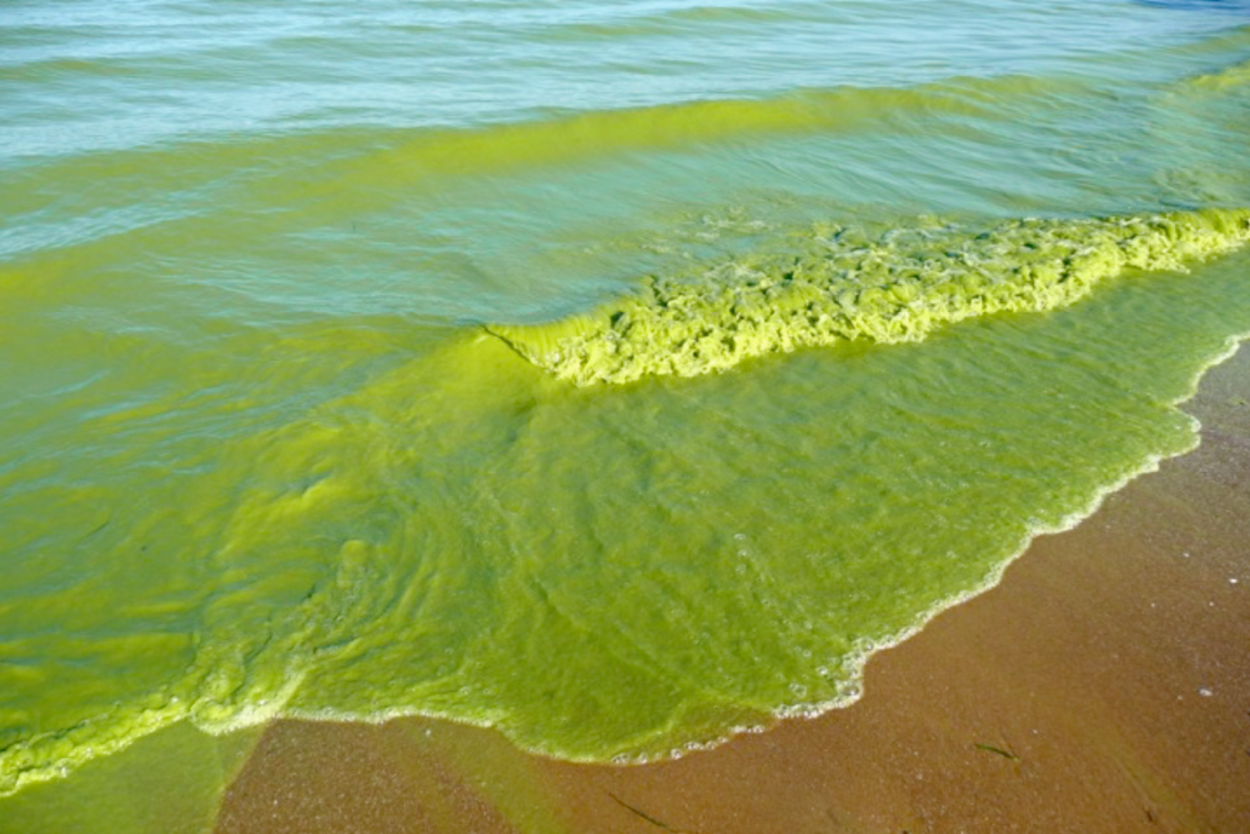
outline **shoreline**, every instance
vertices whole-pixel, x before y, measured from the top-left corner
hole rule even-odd
[[[1197,394],[1181,407],[1203,424],[1198,448],[1166,460],[1104,497],[1093,513],[1069,530],[1038,535],[990,589],[938,614],[908,640],[869,657],[860,700],[816,717],[783,719],[764,732],[739,735],[713,749],[653,764],[621,766],[560,762],[521,752],[492,730],[421,718],[398,719],[379,725],[280,720],[266,730],[249,761],[226,792],[216,832],[444,831],[597,832],[661,830],[694,832],[823,831],[1250,831],[1250,671],[1239,648],[1250,643],[1250,521],[1243,509],[1250,484],[1250,350],[1244,342],[1234,355],[1204,373]]]

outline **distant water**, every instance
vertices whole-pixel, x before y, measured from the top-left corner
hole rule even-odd
[[[496,726],[522,747],[569,759],[635,761],[693,749],[781,715],[815,713],[855,698],[863,658],[991,583],[1033,535],[1077,521],[1110,489],[1197,441],[1194,422],[1174,407],[1250,327],[1250,11],[1245,4],[974,0],[686,2],[682,0],[366,2],[10,2],[0,14],[0,689],[0,795],[64,776],[173,724],[219,734],[283,716],[376,720],[413,712]]]

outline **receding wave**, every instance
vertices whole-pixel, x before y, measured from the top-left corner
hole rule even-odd
[[[856,340],[891,343],[921,340],[938,327],[972,317],[1004,311],[1041,311],[1065,306],[1087,295],[1098,283],[1128,270],[1176,269],[1237,247],[1250,240],[1250,210],[1208,210],[1199,212],[1099,219],[1021,220],[983,231],[952,225],[893,230],[871,241],[850,229],[831,227],[815,231],[815,249],[788,262],[731,262],[711,271],[700,284],[651,277],[640,293],[570,319],[533,326],[490,325],[487,329],[531,362],[574,384],[627,383],[652,375],[694,376],[729,369],[747,360],[769,354]]]

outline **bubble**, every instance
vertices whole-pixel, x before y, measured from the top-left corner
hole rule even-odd
[[[868,654],[874,651],[877,647],[876,641],[871,638],[860,638],[853,643],[856,651],[863,654]]]

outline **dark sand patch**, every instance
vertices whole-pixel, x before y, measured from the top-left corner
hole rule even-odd
[[[921,634],[870,661],[861,702],[810,721],[795,720],[676,761],[630,767],[575,765],[522,754],[495,732],[421,719],[402,719],[380,726],[283,721],[272,726],[225,797],[217,834],[252,832],[696,832],[700,834],[838,832],[1250,832],[1250,351],[1244,350],[1204,379],[1200,397],[1186,407],[1204,422],[1201,448],[1133,482],[1075,530],[1040,538],[1007,572],[1001,586],[936,618]]]

